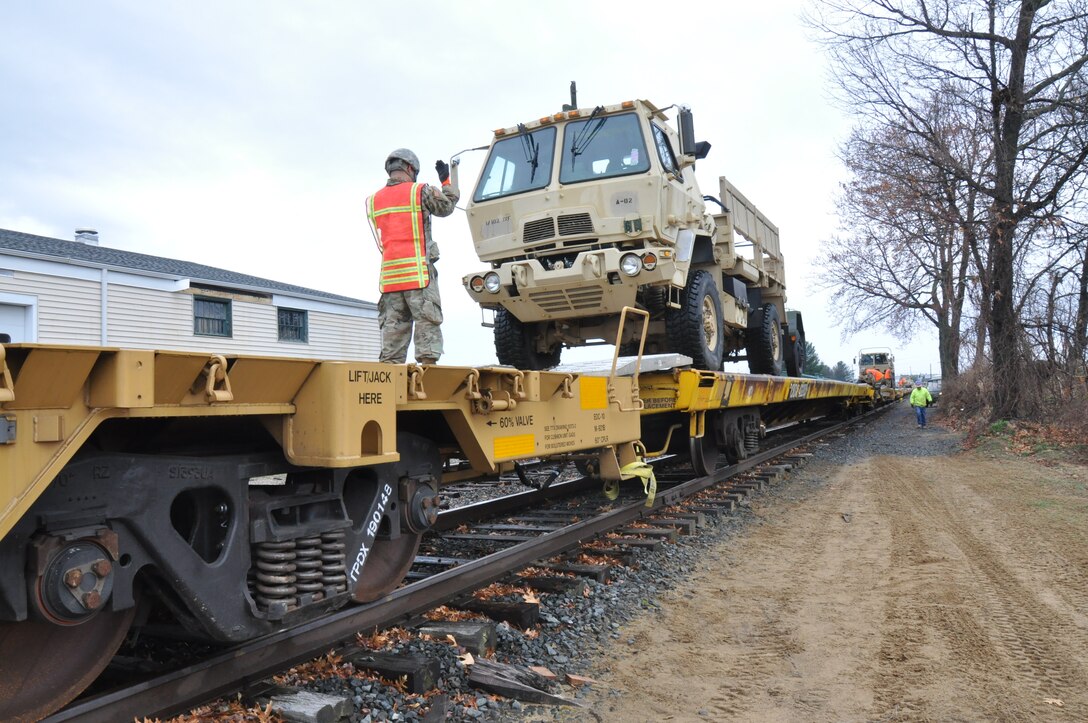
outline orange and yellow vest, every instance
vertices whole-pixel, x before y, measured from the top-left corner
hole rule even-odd
[[[429,270],[424,233],[424,218],[421,200],[424,183],[400,183],[386,186],[367,199],[367,213],[378,232],[382,254],[380,289],[382,293],[424,288],[429,285]]]

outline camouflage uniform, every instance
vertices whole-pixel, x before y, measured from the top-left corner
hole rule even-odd
[[[431,283],[426,288],[383,293],[378,301],[379,323],[382,340],[382,347],[379,362],[405,363],[414,327],[415,357],[417,361],[437,361],[444,350],[440,325],[443,320],[435,263],[439,260],[439,250],[431,230],[431,216],[446,217],[452,214],[459,199],[459,193],[456,187],[449,185],[439,188],[425,184],[422,190],[421,201],[424,212],[424,235],[430,268]],[[389,178],[387,186],[403,182]]]

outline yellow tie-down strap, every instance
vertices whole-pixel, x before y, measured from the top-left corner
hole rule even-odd
[[[645,506],[652,507],[656,493],[656,480],[652,466],[640,459],[624,465],[620,470],[622,479],[641,478],[645,494],[647,495]],[[608,500],[614,500],[618,498],[620,481],[614,480],[605,481],[604,492]]]

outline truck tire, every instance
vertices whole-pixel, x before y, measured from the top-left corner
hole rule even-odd
[[[722,368],[724,352],[724,329],[721,305],[718,289],[711,274],[704,270],[696,270],[691,273],[681,298],[681,309],[671,309],[667,316],[667,333],[672,350],[692,357],[695,368],[716,371]]]
[[[777,307],[773,304],[767,303],[759,310],[750,315],[747,332],[746,347],[750,372],[754,374],[768,374],[774,376],[784,376],[785,372],[784,347]]]
[[[499,309],[495,315],[494,337],[497,356],[500,364],[514,367],[523,370],[540,370],[557,366],[560,361],[562,346],[557,344],[547,352],[538,352],[536,344],[536,325],[523,323],[506,309]]]
[[[788,331],[785,347],[786,372],[788,376],[797,377],[803,375],[806,362],[806,350],[805,335],[801,313],[797,311],[787,311]]]

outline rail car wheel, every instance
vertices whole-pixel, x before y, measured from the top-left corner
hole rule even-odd
[[[525,370],[540,370],[558,366],[563,348],[560,344],[552,345],[546,352],[539,351],[537,345],[537,335],[540,325],[524,323],[506,309],[499,309],[495,316],[494,337],[498,363]]]
[[[347,536],[348,581],[354,601],[369,602],[380,599],[400,585],[414,561],[423,533],[435,523],[438,512],[437,490],[442,471],[442,462],[437,446],[427,438],[402,430],[397,430],[397,450],[401,458],[397,462],[361,468],[353,472],[345,482],[343,497],[345,505],[353,527]]]
[[[680,309],[670,310],[667,316],[667,333],[673,350],[691,357],[696,368],[719,371],[722,367],[724,354],[724,330],[721,303],[717,287],[711,274],[701,269],[691,273],[683,293]]]
[[[780,319],[777,308],[774,304],[769,303],[750,315],[748,324],[746,348],[750,372],[756,374],[767,374],[781,377],[785,371],[785,363]]]
[[[370,550],[370,556],[360,575],[353,597],[355,601],[364,603],[377,600],[391,592],[403,581],[414,561],[423,533],[413,534],[405,532],[395,539],[377,539]]]
[[[705,417],[704,436],[697,438],[692,436],[689,440],[691,462],[696,475],[707,476],[716,471],[720,452],[718,444],[720,423],[719,415],[707,413]]]
[[[38,720],[58,710],[87,688],[108,664],[126,636],[136,613],[136,607],[120,611],[101,611],[77,625],[61,625],[44,621],[0,623],[0,720]]]

